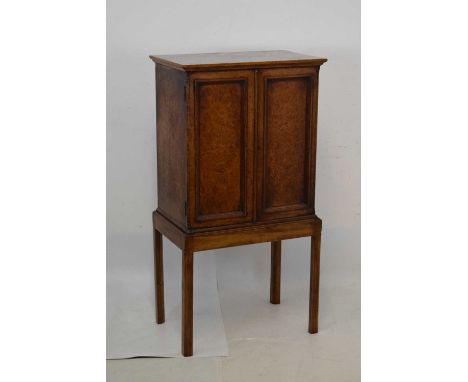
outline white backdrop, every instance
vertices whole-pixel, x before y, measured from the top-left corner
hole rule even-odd
[[[280,0],[234,1],[216,0],[194,1],[114,0],[108,2],[107,23],[107,228],[108,273],[113,273],[123,267],[129,269],[152,268],[152,252],[151,213],[156,207],[156,172],[154,63],[147,57],[151,54],[194,53],[225,51],[285,49],[328,58],[320,73],[318,132],[316,209],[324,224],[322,243],[322,284],[332,286],[332,277],[343,277],[354,285],[359,284],[360,254],[360,13],[359,0],[310,0],[302,1]],[[266,244],[215,251],[221,275],[228,269],[233,278],[251,276],[264,281],[266,300],[268,295],[269,249]],[[308,275],[302,271],[308,267],[308,239],[298,239],[284,243],[283,287],[287,288],[287,280],[299,280],[307,288]],[[165,245],[166,256],[172,256],[177,249],[172,245]]]

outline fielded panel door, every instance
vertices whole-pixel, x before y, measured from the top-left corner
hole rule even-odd
[[[259,70],[258,75],[258,91],[257,140],[258,144],[257,159],[257,220],[267,220],[304,215],[314,214],[314,199],[317,101],[318,91],[318,67],[308,67],[306,68],[283,68]]]
[[[233,224],[252,221],[253,217],[253,199],[254,115],[255,79],[253,70],[241,70],[239,71],[226,71],[191,73],[189,79],[188,169],[189,184],[188,189],[188,219],[190,227],[195,228]]]

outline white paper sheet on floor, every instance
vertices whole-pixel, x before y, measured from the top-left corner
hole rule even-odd
[[[160,325],[156,324],[155,319],[154,284],[152,272],[125,271],[111,272],[107,278],[107,359],[116,359],[138,357],[181,357],[181,256],[171,255],[164,258],[165,276],[171,275],[165,279],[165,290],[166,322]],[[203,253],[194,255],[194,357],[215,356],[228,356],[228,347],[221,312],[217,288],[216,270],[213,254],[209,253]]]

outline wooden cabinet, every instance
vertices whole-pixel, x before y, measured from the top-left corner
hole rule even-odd
[[[314,334],[318,329],[318,285],[321,221],[314,212],[316,154],[318,83],[319,68],[327,60],[286,51],[268,51],[161,56],[150,56],[156,64],[157,163],[158,191],[158,208],[153,214],[155,240],[156,302],[158,323],[164,322],[164,303],[161,234],[167,237],[183,250],[183,355],[192,355],[192,311],[193,255],[196,251],[269,241],[273,242],[271,255],[272,267],[270,298],[271,303],[279,303],[280,287],[281,240],[309,235],[312,239],[309,331]]]

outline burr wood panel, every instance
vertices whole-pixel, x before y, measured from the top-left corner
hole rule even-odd
[[[314,214],[313,202],[315,147],[315,124],[314,113],[316,106],[314,92],[315,68],[293,68],[291,69],[271,69],[259,71],[259,85],[257,135],[259,144],[259,151],[257,157],[257,178],[258,182],[257,205],[257,217],[261,220],[278,218],[295,215]]]
[[[193,164],[194,204],[194,213],[190,219],[192,227],[202,227],[235,223],[252,220],[252,203],[251,199],[252,189],[253,151],[253,88],[254,80],[252,71],[241,71],[237,72],[215,72],[205,75],[191,75],[193,95],[191,114],[193,115]]]

